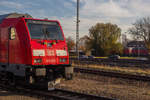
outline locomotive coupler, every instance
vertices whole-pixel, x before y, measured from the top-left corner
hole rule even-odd
[[[73,77],[74,68],[72,66],[69,66],[65,67],[65,78],[69,80],[71,80]]]

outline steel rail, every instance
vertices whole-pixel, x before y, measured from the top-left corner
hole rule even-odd
[[[144,76],[138,75],[134,75],[123,73],[114,72],[106,71],[98,69],[87,68],[83,68],[75,67],[74,70],[76,72],[85,73],[98,75],[112,77],[120,78],[133,80],[144,81],[150,81],[150,76]]]
[[[123,59],[114,60],[108,59],[80,59],[80,61],[78,61],[75,59],[71,59],[70,62],[73,63],[71,62],[77,63],[82,65],[83,64],[91,64],[104,65],[115,66],[130,67],[134,66],[135,67],[149,68],[150,64],[150,62],[149,61],[139,60],[133,60],[125,59],[127,60]]]
[[[5,86],[0,84],[0,89],[1,89],[12,92],[21,93],[24,95],[35,97],[42,98],[44,97],[45,99],[43,100],[52,100],[50,99],[55,100],[117,100],[115,99],[104,97],[99,96],[91,95],[80,93],[75,92],[66,90],[59,89],[55,89],[51,91],[44,90],[34,89],[19,87],[14,88],[10,86]]]

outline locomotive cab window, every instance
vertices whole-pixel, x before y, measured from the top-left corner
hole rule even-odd
[[[11,27],[10,30],[9,38],[10,40],[14,40],[16,36],[16,31],[14,27]]]
[[[60,27],[58,23],[56,22],[41,21],[35,20],[27,20],[27,23],[29,30],[31,38],[32,39],[41,39],[56,40],[64,40],[64,38]]]

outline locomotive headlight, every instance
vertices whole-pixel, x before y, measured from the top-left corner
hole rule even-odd
[[[45,56],[45,51],[41,49],[37,50],[39,49],[34,49],[33,52],[33,56]]]
[[[62,58],[61,59],[60,57],[59,62],[62,62]]]
[[[61,58],[60,57],[59,62],[63,62],[63,63],[67,61],[67,59],[65,58]]]
[[[58,56],[67,56],[67,51],[65,50],[56,50],[57,57]]]
[[[64,57],[63,62],[66,62],[66,58],[65,59]]]
[[[34,63],[41,63],[42,61],[41,57],[40,59],[34,59]]]

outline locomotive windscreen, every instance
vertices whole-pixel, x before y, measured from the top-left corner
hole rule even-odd
[[[58,23],[56,22],[41,21],[37,20],[27,20],[26,23],[27,21],[28,28],[30,33],[31,39],[36,39],[51,40],[64,40],[64,38],[62,32]]]

